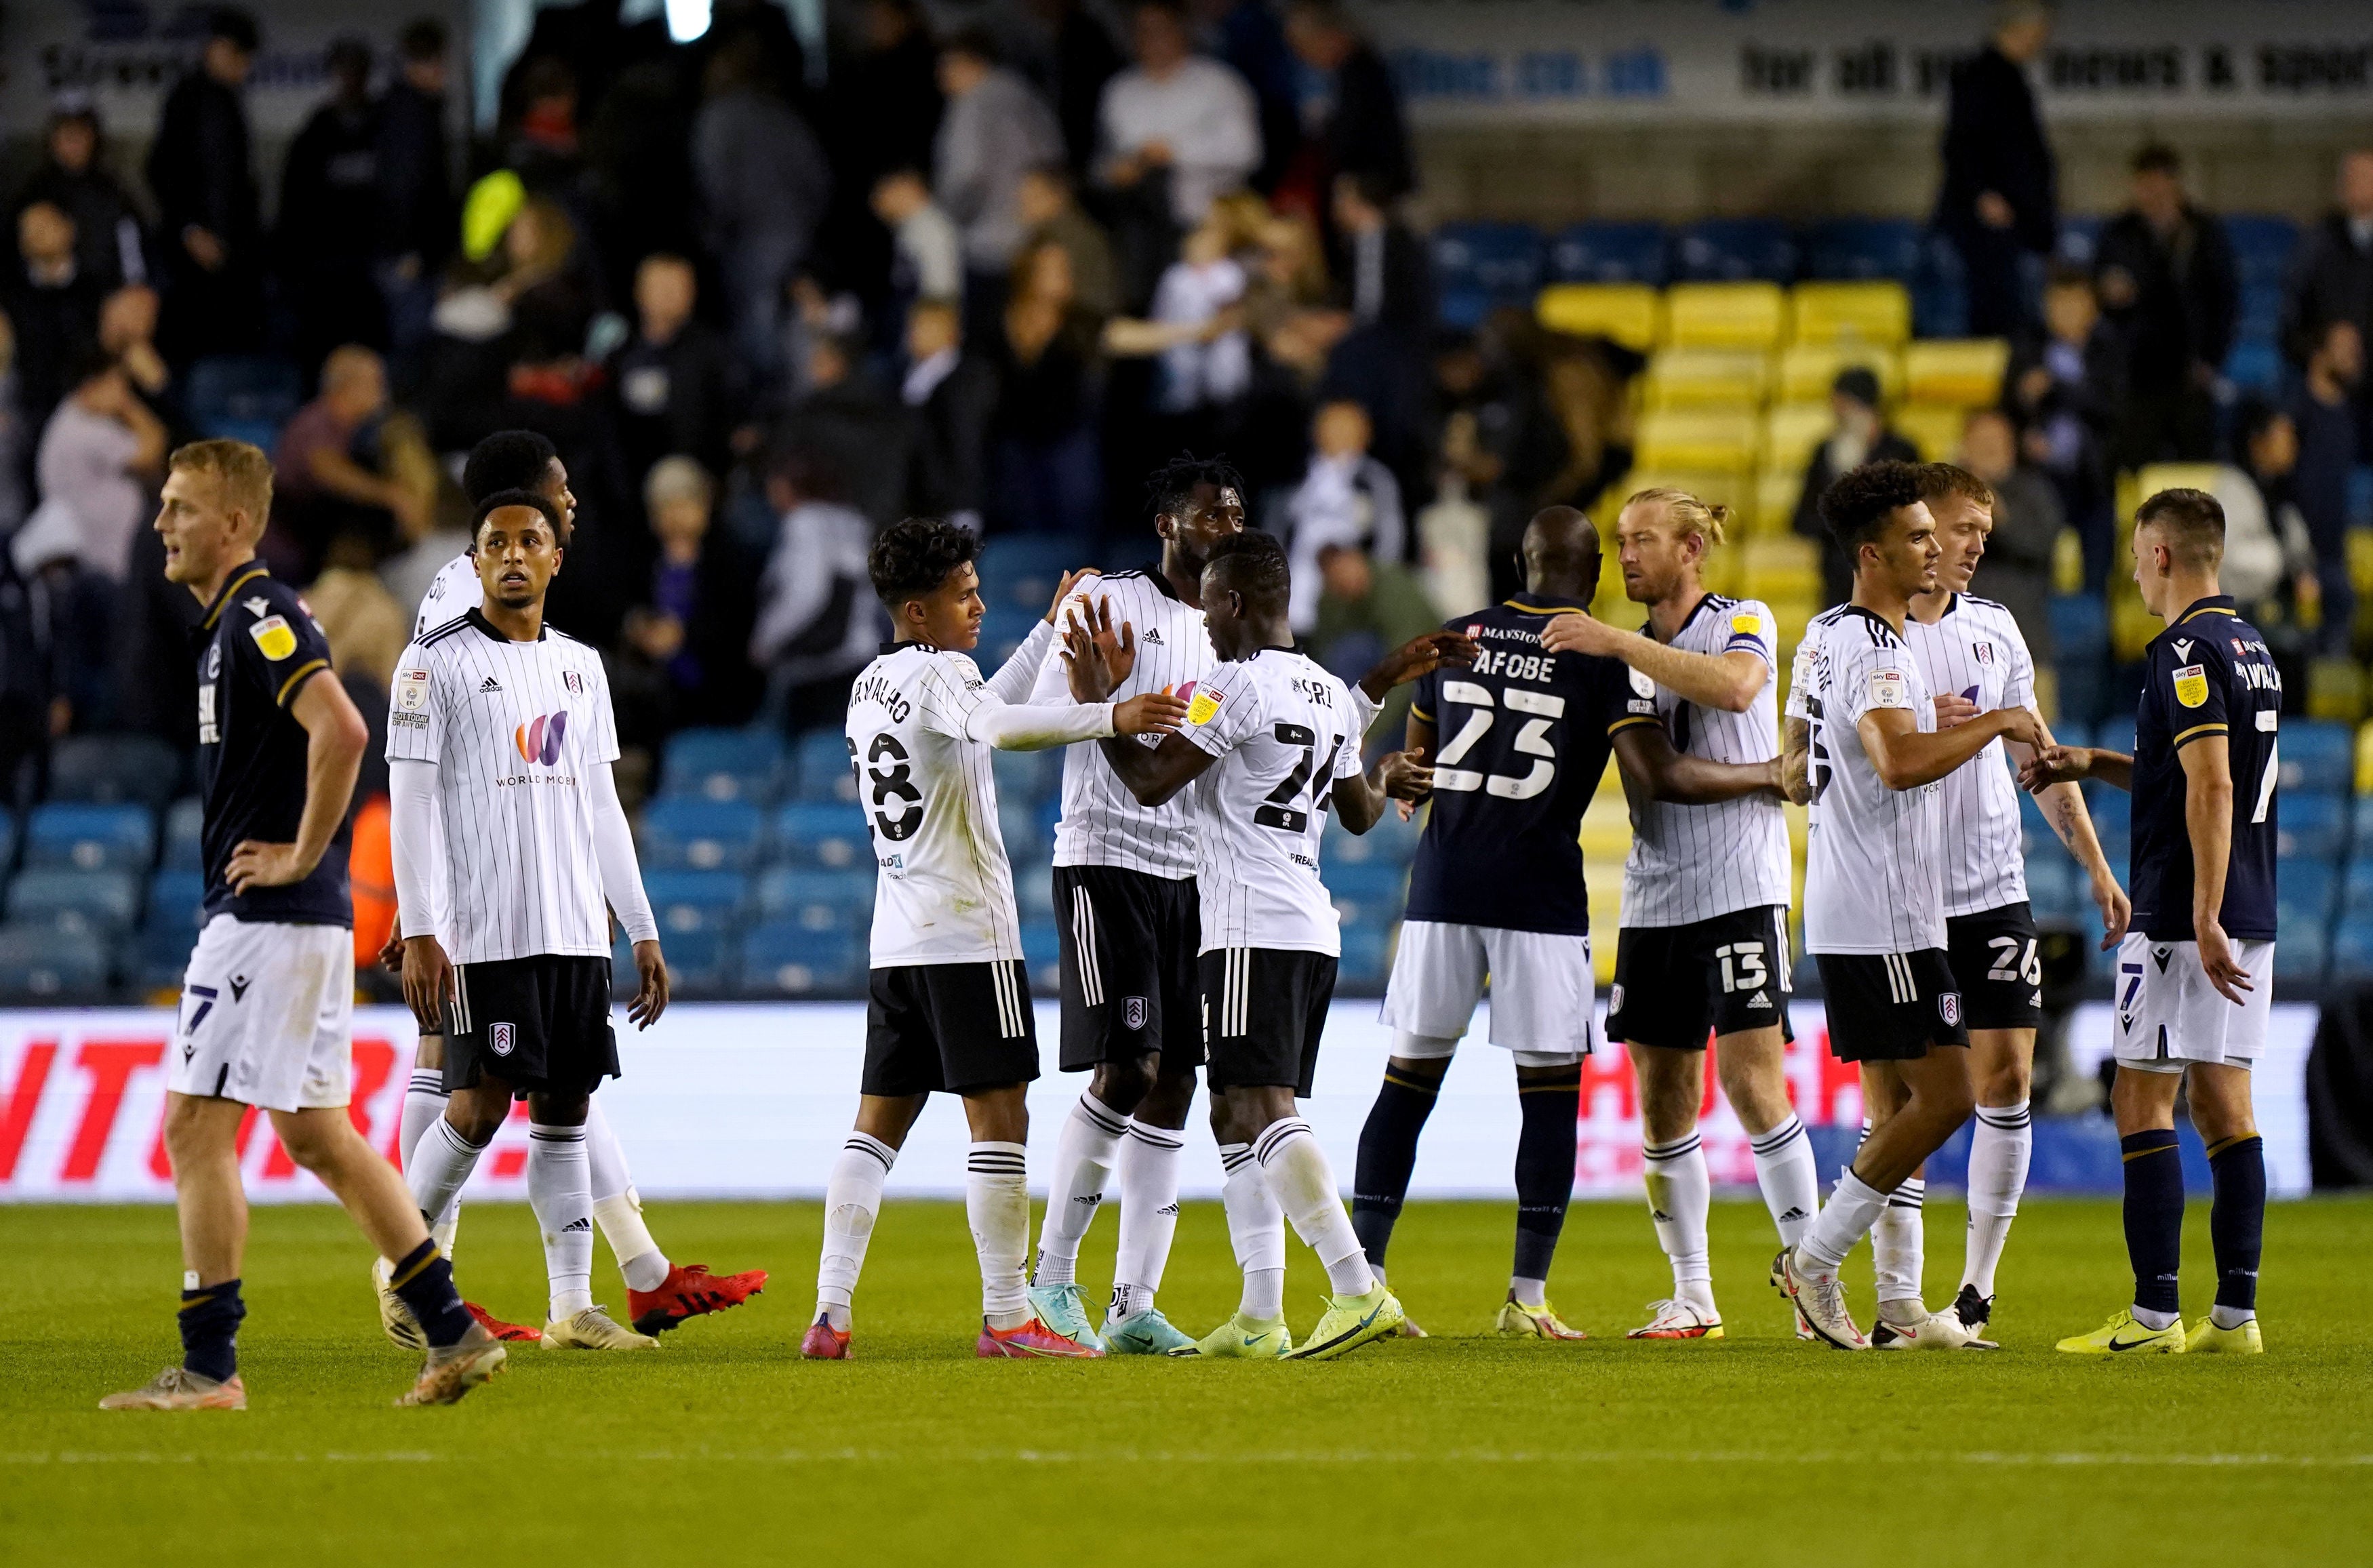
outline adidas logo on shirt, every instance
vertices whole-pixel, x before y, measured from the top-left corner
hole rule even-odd
[[[480,694],[497,693],[503,689],[497,679],[492,675],[488,675],[478,688]]]
[[[1149,627],[1140,640],[1147,645],[1163,645],[1165,640],[1163,637],[1158,627]]]

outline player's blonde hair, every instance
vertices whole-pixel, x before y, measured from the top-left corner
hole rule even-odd
[[[1698,535],[1707,552],[1722,543],[1731,510],[1724,505],[1705,502],[1694,494],[1676,487],[1655,486],[1635,492],[1625,501],[1625,509],[1640,505],[1662,506],[1666,514],[1682,532]]]
[[[233,439],[215,439],[186,443],[173,451],[169,458],[169,470],[212,474],[220,486],[220,498],[226,509],[247,511],[251,531],[260,536],[268,520],[273,498],[275,470],[266,453],[252,444]]]

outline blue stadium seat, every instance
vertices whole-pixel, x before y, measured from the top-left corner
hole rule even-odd
[[[1000,803],[1013,802],[1035,805],[1059,790],[1065,748],[1057,747],[1032,751],[993,750],[992,769]]]
[[[1804,263],[1806,277],[1823,280],[1861,280],[1893,279],[1911,284],[1922,269],[1923,240],[1920,226],[1911,220],[1879,218],[1840,218],[1816,224],[1806,236]]]
[[[782,763],[783,741],[771,730],[708,728],[681,731],[669,738],[662,754],[660,794],[664,798],[764,803],[772,799]]]
[[[2127,864],[2131,839],[2131,798],[2125,791],[2098,785],[2087,792],[2087,803],[2106,857],[2113,868],[2122,868]]]
[[[98,1000],[105,992],[108,981],[108,951],[103,944],[90,941],[88,936],[43,925],[24,925],[14,922],[0,927],[0,1003],[40,1004]]]
[[[645,871],[714,870],[751,870],[760,859],[766,823],[761,809],[746,801],[677,797],[656,801],[644,813],[639,835],[641,860]]]
[[[2285,796],[2284,807],[2286,812],[2290,801],[2304,793],[2345,794],[2352,787],[2355,770],[2353,732],[2347,725],[2330,721],[2297,720],[2283,724],[2276,745],[2281,766],[2280,787]]]
[[[1525,224],[1479,221],[1444,224],[1432,236],[1432,253],[1439,294],[1438,314],[1445,324],[1470,329],[1492,310],[1504,307],[1528,310],[1542,280],[1546,250],[1537,232]]]
[[[2063,745],[2093,745],[2095,727],[2088,720],[2064,715],[2062,719],[2054,722],[2052,727],[2055,738]]]
[[[2342,877],[2332,864],[2320,860],[2285,860],[2277,867],[2277,920],[2283,941],[2288,942],[2296,930],[2310,927],[2320,930],[2331,920]]]
[[[1549,281],[1567,283],[1628,283],[1661,287],[1666,279],[1666,236],[1661,225],[1646,222],[1586,222],[1569,227],[1558,234],[1549,246],[1547,274]]]
[[[1058,994],[1060,982],[1059,931],[1052,922],[1024,923],[1021,932],[1025,967],[1034,994],[1050,996]]]
[[[2075,267],[2088,268],[2092,265],[2098,248],[2098,239],[2107,220],[2097,215],[2070,215],[2060,217],[2058,240],[2054,249],[2054,260]]]
[[[2285,925],[2275,949],[2274,979],[2276,985],[2285,988],[2315,988],[2322,985],[2330,959],[2331,944],[2328,928],[2319,924]]]
[[[185,797],[172,802],[165,813],[163,840],[160,860],[161,869],[180,871],[199,871],[203,869],[203,802],[195,797]]]
[[[2285,295],[2282,281],[2278,278],[2269,282],[2247,285],[2239,291],[2238,314],[2234,330],[2237,340],[2274,345],[2279,338]]]
[[[2362,981],[2373,979],[2373,910],[2366,914],[2343,920],[2334,930],[2331,946],[2330,960],[2332,978],[2336,981]],[[2283,942],[2289,942],[2289,932],[2284,932]]]
[[[858,930],[867,930],[874,902],[874,878],[865,871],[820,871],[791,867],[776,867],[759,878],[756,908],[762,920],[791,924],[810,932]]]
[[[2110,646],[2110,627],[2106,600],[2098,594],[2057,594],[2049,601],[2049,620],[2056,661],[2098,661],[2107,655]]]
[[[297,366],[274,356],[224,356],[199,358],[191,368],[184,396],[186,414],[202,437],[244,440],[270,451],[275,445],[281,429],[297,411],[302,401],[302,380]]]
[[[202,907],[205,883],[202,872],[166,868],[157,872],[148,882],[144,928],[169,930],[186,947],[203,922]]]
[[[163,805],[177,790],[181,776],[181,757],[163,740],[148,735],[75,735],[59,741],[53,753],[48,798],[55,802],[107,804],[135,803],[152,810]]]
[[[1344,865],[1329,869],[1324,880],[1345,930],[1357,926],[1389,925],[1398,920],[1406,903],[1408,876],[1404,867],[1374,861],[1353,865]]]
[[[720,996],[731,991],[738,965],[733,930],[720,928],[675,931],[663,929],[662,941],[672,993],[697,998]],[[622,930],[613,947],[614,996],[622,1002],[638,989],[639,977],[629,939]]]
[[[0,810],[0,876],[4,876],[8,868],[14,866],[18,841],[18,825],[15,814],[6,810]]]
[[[801,736],[794,752],[790,798],[802,802],[838,802],[853,803],[859,798],[847,734],[841,730],[815,730]]]
[[[1009,660],[1042,621],[1046,606],[1044,602],[1035,607],[991,603],[985,615],[974,658],[984,675],[993,674]],[[1052,584],[1046,597],[1051,599]]]
[[[1675,247],[1675,277],[1680,281],[1737,281],[1754,279],[1785,284],[1794,280],[1797,270],[1797,247],[1789,227],[1780,220],[1764,218],[1705,219],[1679,229]]]
[[[793,921],[768,921],[751,930],[743,939],[740,987],[743,996],[789,998],[861,995],[865,989],[868,969],[867,942],[862,932],[808,930]]]
[[[153,916],[127,951],[127,976],[142,994],[180,989],[194,942],[193,931],[174,928],[170,922],[161,922]]]
[[[2237,341],[2230,351],[2222,374],[2239,391],[2273,394],[2281,392],[2286,373],[2285,363],[2275,344],[2270,341],[2250,338]]]
[[[999,811],[1000,832],[1010,860],[1016,866],[1042,862],[1051,850],[1051,839],[1046,835],[1040,808],[1037,802],[1011,801],[999,797]]]
[[[748,879],[739,871],[669,871],[646,874],[646,890],[659,921],[662,939],[671,942],[682,934],[728,928],[734,923],[747,899]]]
[[[2279,811],[2278,854],[2287,862],[2295,859],[2315,860],[2328,867],[2340,864],[2348,845],[2350,802],[2336,794],[2301,793],[2282,800]]]
[[[2233,255],[2237,272],[2245,292],[2253,287],[2270,287],[2279,290],[2286,279],[2298,237],[2297,223],[2285,216],[2262,215],[2231,215],[2221,219]]]
[[[1340,934],[1341,951],[1338,973],[1338,994],[1369,996],[1381,995],[1388,980],[1397,924],[1377,923],[1345,928]]]
[[[1047,865],[1015,866],[1013,872],[1019,917],[1025,922],[1052,921],[1058,918],[1055,904],[1051,869]]]
[[[7,914],[11,924],[43,924],[79,933],[112,938],[138,924],[144,891],[140,877],[131,871],[114,870],[95,872],[53,868],[21,872],[7,886]]]
[[[2098,747],[2111,750],[2131,756],[2135,749],[2135,726],[2133,714],[2130,708],[2123,711],[2113,713],[2101,720],[2095,743]],[[2125,791],[2110,791],[2122,798]]]
[[[60,803],[39,806],[30,814],[26,832],[25,862],[28,868],[71,868],[85,871],[115,870],[146,871],[154,856],[155,824],[148,811],[142,806]]]
[[[2340,919],[2344,921],[2360,919],[2373,925],[2373,857],[2359,857],[2349,865],[2345,873]]]
[[[1422,811],[1405,823],[1397,809],[1389,805],[1382,817],[1363,835],[1353,835],[1342,826],[1339,819],[1330,812],[1322,839],[1322,864],[1331,873],[1335,867],[1375,863],[1405,868],[1414,857],[1425,820]]]
[[[873,857],[866,814],[854,803],[798,802],[779,808],[775,816],[775,842],[785,860],[789,863],[824,869],[843,870],[871,866]]]
[[[2075,862],[2063,852],[2040,853],[2030,848],[2026,867],[2026,876],[2031,910],[2038,922],[2066,922],[2081,914],[2086,890]]]
[[[999,606],[1044,615],[1065,572],[1087,564],[1093,554],[1076,541],[1061,535],[1014,534],[999,536],[985,541],[976,564],[985,601],[993,608]]]

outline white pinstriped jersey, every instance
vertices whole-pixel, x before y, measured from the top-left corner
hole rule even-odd
[[[1217,759],[1189,788],[1197,843],[1200,951],[1252,947],[1340,954],[1339,920],[1318,871],[1321,837],[1335,779],[1362,773],[1359,728],[1362,720],[1342,682],[1311,659],[1285,649],[1264,649],[1247,660],[1217,663],[1198,687],[1182,735]]]
[[[473,608],[406,647],[392,685],[386,757],[435,764],[450,883],[437,928],[455,963],[494,962],[540,954],[607,957],[610,949],[607,905],[592,838],[591,769],[620,755],[609,691],[599,652],[548,626],[535,643],[508,641]]]
[[[1642,800],[1632,807],[1633,841],[1626,864],[1620,922],[1625,929],[1689,925],[1746,908],[1788,905],[1791,895],[1791,850],[1782,804],[1775,796],[1759,796],[1698,806]],[[1744,713],[1698,706],[1632,671],[1632,688],[1653,685],[1653,701],[1677,751],[1725,764],[1764,764],[1778,755],[1775,624],[1766,604],[1708,593],[1701,598],[1670,641],[1675,649],[1718,657],[1735,649],[1754,652],[1770,667],[1770,677]]]
[[[477,573],[475,556],[465,551],[440,568],[420,602],[415,616],[414,640],[424,639],[432,629],[444,625],[483,603],[483,586]]]
[[[1098,744],[1069,746],[1064,760],[1061,816],[1056,829],[1054,865],[1116,867],[1175,880],[1192,877],[1196,869],[1194,825],[1183,795],[1160,806],[1144,806],[1122,784]],[[1130,676],[1109,695],[1116,703],[1147,692],[1167,692],[1190,699],[1198,684],[1217,663],[1199,609],[1185,604],[1156,566],[1106,575],[1080,586],[1072,602],[1108,601],[1115,629],[1126,621],[1135,631],[1136,655]],[[1030,698],[1035,703],[1069,704],[1066,667],[1059,651],[1050,650]],[[1068,607],[1058,614],[1058,626],[1068,624]],[[1144,736],[1137,743],[1158,743],[1158,736]]]
[[[1011,873],[1001,837],[989,743],[966,738],[966,718],[985,698],[983,676],[970,656],[910,641],[887,648],[855,678],[850,696],[846,730],[879,869],[871,936],[871,967],[1011,961],[1023,956]]]
[[[1900,954],[1946,947],[1941,877],[1941,789],[1935,783],[1896,791],[1881,781],[1863,744],[1857,725],[1863,714],[1881,708],[1909,710],[1921,732],[1935,732],[1936,722],[1931,692],[1903,640],[1881,617],[1849,603],[1815,617],[1805,637],[1812,653],[1803,671],[1810,678],[1791,692],[1790,713],[1811,721],[1810,782],[1813,790],[1804,911],[1806,951],[1818,954]]]
[[[2023,835],[2016,784],[2004,743],[1998,738],[1940,781],[1944,906],[1947,918],[1981,913],[2024,902],[2028,895],[2024,874]],[[1932,692],[1959,694],[1983,712],[2034,706],[2034,671],[2031,656],[2009,610],[1997,602],[1958,593],[1948,598],[1945,614],[1933,626],[1908,615],[1903,637]]]

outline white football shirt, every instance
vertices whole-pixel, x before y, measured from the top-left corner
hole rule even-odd
[[[1201,952],[1248,947],[1340,954],[1338,918],[1318,872],[1321,839],[1334,780],[1360,774],[1360,713],[1341,681],[1304,655],[1269,648],[1245,661],[1217,663],[1199,684],[1181,734],[1217,759],[1187,790],[1195,827]]]
[[[1811,721],[1810,780],[1815,795],[1810,815],[1804,917],[1806,951],[1818,954],[1900,954],[1946,947],[1941,874],[1941,788],[1934,783],[1898,792],[1882,783],[1863,744],[1857,723],[1864,713],[1884,708],[1908,710],[1923,733],[1937,728],[1931,693],[1907,646],[1882,617],[1848,604],[1822,614],[1807,628],[1806,640],[1817,644],[1810,663],[1811,687],[1790,704]]]
[[[1697,805],[1642,800],[1632,809],[1633,841],[1626,864],[1620,922],[1625,929],[1689,925],[1743,909],[1788,905],[1791,895],[1792,854],[1781,801],[1771,794]],[[1700,600],[1671,641],[1674,648],[1718,658],[1732,650],[1750,651],[1764,660],[1771,674],[1746,711],[1737,713],[1692,704],[1633,670],[1632,688],[1651,687],[1657,714],[1677,751],[1724,764],[1765,764],[1778,755],[1775,622],[1765,603],[1707,593]]]
[[[415,614],[415,641],[425,638],[428,633],[483,603],[483,586],[477,573],[475,557],[465,551],[439,568],[422,599]]]
[[[2002,908],[2028,900],[2018,791],[2004,743],[1998,738],[1939,782],[1945,911],[1948,919]],[[1958,593],[1948,598],[1945,613],[1933,626],[1907,616],[1904,638],[1932,693],[1958,693],[1976,705],[1981,713],[2034,706],[2034,671],[2031,656],[2009,610],[1997,602]]]
[[[599,652],[548,626],[535,643],[510,642],[472,608],[404,649],[392,686],[387,759],[435,763],[449,885],[436,926],[455,963],[494,962],[541,954],[606,957],[611,953],[607,906],[592,840],[591,769],[620,755],[610,696]]]

